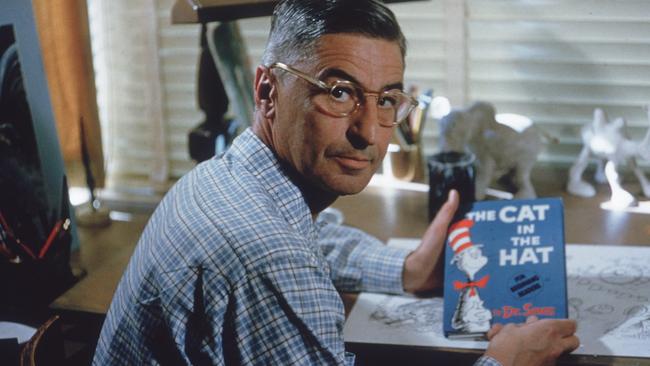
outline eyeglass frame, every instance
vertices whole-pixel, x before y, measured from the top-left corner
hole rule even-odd
[[[339,117],[347,117],[357,112],[365,101],[365,96],[368,95],[375,96],[379,102],[381,95],[388,93],[395,93],[395,91],[391,91],[371,92],[364,89],[361,85],[347,80],[339,80],[331,85],[313,77],[288,65],[281,62],[275,62],[268,66],[269,70],[277,68],[300,78],[321,89],[331,95],[331,92],[334,87],[342,83],[344,84],[348,84],[355,90],[361,90],[364,97],[363,101],[356,98],[354,109],[346,113],[337,113],[329,111],[326,112]],[[395,88],[397,94],[404,96],[410,103],[408,111],[403,118],[392,122],[390,126],[377,123],[381,126],[388,127],[393,127],[398,125],[405,121],[413,110],[418,104],[417,100],[403,91]]]

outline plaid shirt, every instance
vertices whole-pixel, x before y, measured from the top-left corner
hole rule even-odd
[[[93,363],[98,365],[183,364],[331,365],[354,364],[354,356],[345,352],[342,334],[344,311],[341,300],[336,290],[402,292],[401,273],[406,251],[386,247],[375,239],[355,229],[313,222],[310,211],[299,190],[287,177],[273,153],[248,129],[233,144],[223,158],[211,160],[199,166],[179,181],[162,201],[147,226],[118,287],[103,327]]]

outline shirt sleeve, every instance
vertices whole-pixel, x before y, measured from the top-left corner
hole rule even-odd
[[[474,366],[502,366],[500,362],[493,358],[488,356],[481,356],[474,364]]]
[[[410,251],[405,249],[388,247],[376,238],[360,230],[342,225],[319,222],[318,243],[330,267],[330,276],[336,288],[341,291],[358,292],[362,291],[398,294],[403,294],[402,272],[405,260]]]
[[[280,256],[273,254],[265,264],[238,286],[232,311],[228,317],[235,325],[232,329],[226,327],[224,333],[225,342],[230,343],[230,339],[236,340],[239,357],[238,363],[247,364],[290,365],[354,365],[354,355],[345,352],[343,337],[344,312],[341,299],[326,273],[319,264],[315,256],[301,253]]]

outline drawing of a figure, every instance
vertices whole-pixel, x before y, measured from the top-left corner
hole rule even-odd
[[[573,297],[568,299],[568,303],[569,317],[570,319],[579,320],[580,320],[581,316],[581,307],[584,301],[580,298]]]
[[[627,310],[626,314],[628,317],[623,323],[615,328],[608,331],[606,333],[622,339],[629,339],[650,340],[650,309],[643,305],[637,306]]]
[[[460,291],[459,300],[452,319],[452,328],[465,333],[478,333],[487,332],[490,327],[491,313],[484,305],[479,293],[479,288],[485,288],[490,276],[486,275],[476,281],[476,274],[488,263],[488,258],[483,255],[480,244],[473,244],[470,235],[470,229],[474,223],[471,219],[464,219],[451,226],[449,232],[448,242],[454,254],[451,264],[455,264],[467,277],[467,282],[454,281],[454,289]]]
[[[396,328],[403,328],[417,332],[430,332],[440,326],[442,319],[442,315],[440,306],[436,304],[436,299],[420,299],[397,305],[391,304],[390,301],[382,303],[370,316],[371,320],[380,322],[388,326]]]
[[[644,272],[642,267],[629,263],[621,263],[621,264],[605,268],[600,273],[600,279],[605,282],[610,284],[621,285],[633,284],[640,280],[644,277]]]

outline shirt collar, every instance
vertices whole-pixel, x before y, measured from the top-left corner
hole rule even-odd
[[[265,144],[248,128],[235,139],[227,154],[237,160],[244,162],[244,166],[262,185],[262,189],[268,192],[277,204],[279,212],[292,227],[315,243],[316,235],[316,227],[312,219],[311,212],[300,190],[289,177],[281,165],[273,151]]]

